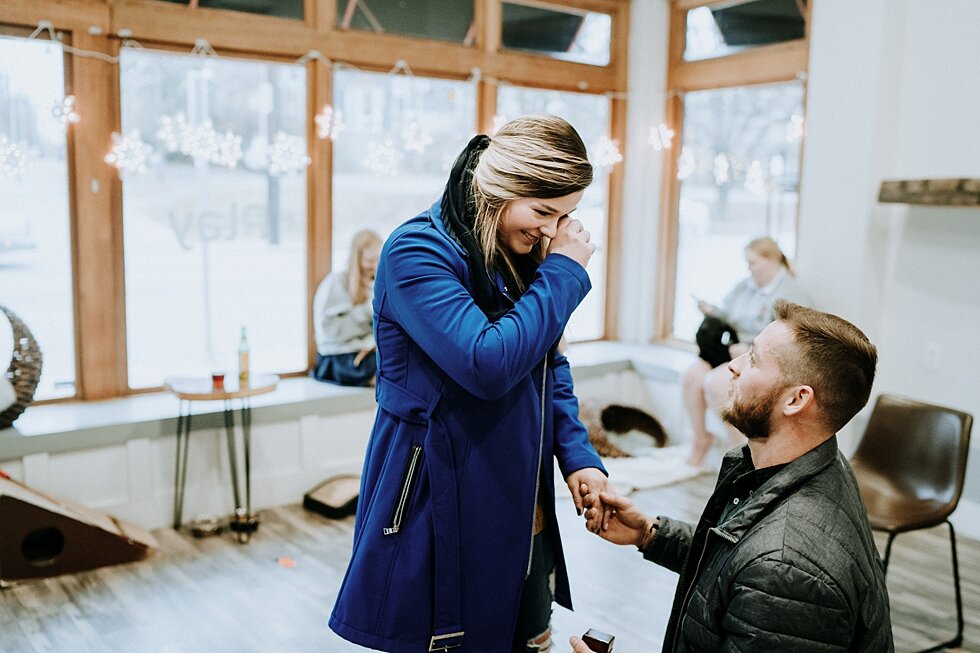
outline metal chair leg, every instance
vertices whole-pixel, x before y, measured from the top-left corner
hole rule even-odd
[[[962,646],[964,624],[960,583],[956,545],[955,531],[951,522],[947,519],[945,523],[948,525],[950,533],[951,554],[957,616],[957,631],[954,638],[946,642],[921,651],[920,653],[930,653],[959,648]]]
[[[885,554],[883,558],[883,574],[887,574],[887,570],[892,546],[894,540],[898,533],[888,533],[888,539],[886,545]]]

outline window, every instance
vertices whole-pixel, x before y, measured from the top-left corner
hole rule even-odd
[[[595,166],[593,183],[586,191],[574,215],[591,233],[592,239],[598,246],[588,266],[588,272],[592,282],[592,290],[571,317],[566,333],[570,342],[603,338],[605,328],[606,232],[609,187],[608,168],[597,160],[608,146],[609,100],[603,96],[508,86],[499,87],[497,122],[527,114],[544,113],[558,115],[574,126],[584,141]]]
[[[334,76],[334,108],[340,112],[343,127],[333,145],[333,269],[346,269],[350,241],[354,233],[363,228],[373,228],[385,239],[400,224],[429,207],[443,192],[453,160],[475,133],[475,89],[472,83],[412,76],[340,70]]]
[[[592,12],[579,12],[549,9],[512,2],[503,2],[502,44],[504,48],[546,55],[553,58],[602,66],[608,65],[610,60],[611,15]]]
[[[211,9],[222,9],[293,19],[300,20],[304,19],[303,0],[201,0],[197,1],[187,0],[164,0],[162,1]]]
[[[679,222],[673,334],[679,338],[691,340],[702,318],[694,297],[719,305],[725,294],[747,274],[743,247],[756,236],[770,235],[790,258],[795,251],[803,106],[803,88],[799,82],[793,83],[689,92],[684,97],[684,131],[677,166],[679,189]]]
[[[720,8],[699,7],[688,11],[686,22],[686,45],[684,55],[685,60],[697,60],[728,55],[747,49],[764,45],[802,39],[805,35],[805,21],[804,16],[806,4],[805,0],[754,0]]]
[[[348,29],[397,34],[449,41],[472,45],[475,38],[473,0],[336,0],[337,26],[341,29]]]
[[[306,369],[308,348],[306,271],[307,243],[306,166],[309,162],[306,138],[306,74],[304,66],[174,54],[126,48],[121,54],[120,73],[123,139],[146,157],[122,172],[129,385],[134,388],[159,386],[167,376],[207,375],[214,366],[232,370],[241,327],[247,326],[253,370],[285,372]]]
[[[65,95],[64,55],[61,46],[55,43],[0,36],[0,209],[0,301],[22,319],[35,336],[43,357],[42,375],[34,399],[45,399],[75,395],[76,378],[72,283],[72,265],[66,149],[66,131],[78,118],[73,109],[74,98]],[[0,363],[5,370],[12,350],[11,334],[6,320],[0,316]]]

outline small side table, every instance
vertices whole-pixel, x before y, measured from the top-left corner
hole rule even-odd
[[[198,378],[170,378],[165,380],[165,385],[179,400],[175,473],[174,528],[179,529],[182,524],[182,511],[186,481],[189,440],[192,423],[192,402],[197,401],[224,401],[224,421],[226,432],[230,470],[235,507],[230,526],[238,535],[239,542],[246,543],[259,524],[258,515],[251,512],[250,481],[251,397],[271,392],[276,389],[279,379],[277,375],[252,375],[247,385],[240,386],[237,379],[226,380],[224,388],[215,389],[211,380]],[[244,469],[245,503],[241,502],[238,461],[236,446],[233,400],[240,401],[243,461]]]

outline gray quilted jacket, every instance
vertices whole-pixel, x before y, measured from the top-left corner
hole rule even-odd
[[[821,652],[842,651],[894,652],[887,592],[881,563],[852,470],[838,450],[836,436],[776,472],[715,527],[703,522],[700,527],[662,517],[658,534],[644,553],[644,557],[681,574],[663,647],[664,652],[765,651]],[[717,488],[724,487],[746,469],[747,445],[725,455]]]

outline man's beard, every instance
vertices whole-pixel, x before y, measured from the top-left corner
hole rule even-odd
[[[729,402],[721,408],[721,418],[750,439],[767,439],[771,432],[773,415],[784,387],[775,387],[758,399],[748,402],[740,401],[733,396]]]

